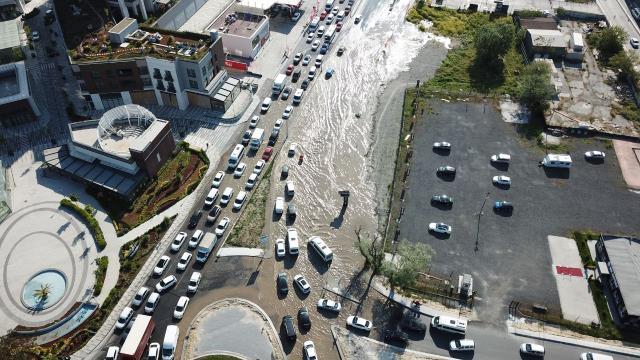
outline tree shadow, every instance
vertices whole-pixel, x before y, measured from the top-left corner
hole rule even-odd
[[[469,68],[469,76],[472,87],[476,90],[482,92],[488,92],[503,85],[505,81],[504,70],[505,66],[502,60],[489,63],[483,62],[476,58]]]

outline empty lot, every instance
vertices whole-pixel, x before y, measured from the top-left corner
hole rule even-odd
[[[569,146],[574,165],[568,174],[550,174],[537,165],[544,155],[544,151],[518,135],[513,125],[504,123],[490,105],[476,104],[431,102],[432,111],[426,111],[415,127],[414,149],[403,218],[400,227],[400,239],[430,244],[436,252],[431,269],[432,273],[447,276],[466,272],[473,274],[479,298],[479,315],[482,320],[500,322],[511,299],[560,307],[556,287],[551,271],[551,260],[546,238],[548,234],[567,235],[571,230],[589,228],[597,231],[620,234],[639,234],[640,207],[638,203],[640,196],[626,189],[613,150],[607,149],[607,143],[594,139],[570,139]],[[436,237],[426,231],[428,223],[442,221],[454,227],[449,238]],[[454,204],[451,209],[436,208],[430,204],[431,195],[443,193],[453,196]],[[493,213],[492,205],[495,200],[513,201],[514,210],[510,217]],[[489,161],[490,156],[499,152],[510,153],[512,158],[509,168],[495,168]],[[601,164],[592,164],[585,161],[583,153],[592,149],[604,150],[608,158]],[[455,166],[458,172],[452,182],[436,177],[436,168],[445,165]],[[494,175],[507,175],[513,180],[509,189],[495,188],[491,180]],[[448,153],[433,152],[432,145],[436,141],[452,142],[452,150]],[[478,214],[488,192],[488,198],[478,226]]]

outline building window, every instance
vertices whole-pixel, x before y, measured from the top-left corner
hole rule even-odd
[[[173,82],[169,82],[167,86],[167,91],[170,92],[174,93],[176,92],[175,88],[173,84]]]
[[[189,84],[191,88],[196,89],[200,88],[198,87],[198,83],[197,82],[193,80],[189,80]]]
[[[157,86],[155,87],[159,90],[164,91],[165,89],[164,85],[162,81],[157,81]]]
[[[154,77],[156,79],[162,79],[162,76],[160,70],[156,68],[154,68],[153,78]]]
[[[202,69],[202,75],[205,76],[206,76],[206,66],[203,66]]]
[[[103,105],[105,109],[110,109],[119,106],[124,105],[124,102],[120,93],[109,93],[105,94],[100,95]]]
[[[142,79],[143,86],[147,87],[152,86],[152,83],[150,78],[147,78],[145,77],[140,79]]]
[[[187,71],[187,75],[190,77],[195,78],[196,76],[195,70],[193,69],[188,68]]]
[[[164,80],[167,81],[173,81],[172,75],[170,71],[165,71],[165,73]]]
[[[140,74],[143,75],[147,75],[149,74],[148,67],[146,66],[140,66],[139,69]]]

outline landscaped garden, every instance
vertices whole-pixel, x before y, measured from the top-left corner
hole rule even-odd
[[[183,142],[178,145],[179,150],[159,171],[149,182],[130,204],[124,201],[118,201],[107,195],[94,189],[88,189],[88,192],[96,198],[109,214],[119,236],[127,232],[170,207],[189,194],[197,187],[208,168],[208,159],[204,153],[189,149],[189,145]]]

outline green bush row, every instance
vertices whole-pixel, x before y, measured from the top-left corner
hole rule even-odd
[[[94,273],[96,277],[96,281],[94,285],[93,294],[94,296],[98,296],[101,293],[106,275],[107,270],[109,261],[107,256],[104,256],[96,259],[97,268]]]
[[[98,223],[93,214],[82,208],[70,200],[65,198],[60,201],[60,206],[65,207],[75,212],[81,216],[85,221],[89,227],[95,240],[98,251],[103,250],[107,244],[102,231]],[[87,209],[91,210],[94,209],[87,205]]]

